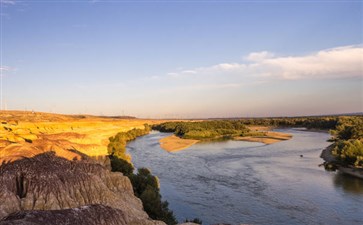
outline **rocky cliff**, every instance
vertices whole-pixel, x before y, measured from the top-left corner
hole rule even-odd
[[[73,224],[82,225],[97,224],[120,225],[127,224],[124,213],[121,210],[112,208],[108,206],[100,205],[90,205],[76,208],[60,210],[52,210],[44,211],[42,210],[24,211],[13,213],[7,217],[2,221],[0,221],[0,225],[23,225],[46,224],[66,224]]]
[[[128,178],[119,173],[111,172],[108,169],[89,158],[82,157],[82,159],[74,160],[69,160],[62,158],[51,152],[36,155],[36,156],[2,164],[0,167],[0,224],[87,224],[91,225],[126,224],[165,224],[162,222],[150,220],[144,211],[140,200],[134,196],[132,186]]]

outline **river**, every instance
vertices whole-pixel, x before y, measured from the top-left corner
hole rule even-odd
[[[168,153],[160,148],[158,140],[171,134],[155,132],[137,139],[128,144],[127,149],[132,156],[132,161],[137,168],[144,167],[150,168],[153,174],[159,177],[163,199],[168,201],[171,208],[179,222],[183,222],[186,218],[190,219],[197,218],[201,219],[205,225],[218,223],[241,224],[338,224],[363,225],[363,180],[337,173],[325,171],[323,167],[317,167],[324,161],[319,157],[322,150],[330,144],[326,140],[330,138],[329,134],[321,132],[311,132],[294,129],[282,129],[277,131],[293,134],[293,139],[269,145],[259,143],[236,141],[213,142],[197,144],[185,150],[174,153]]]

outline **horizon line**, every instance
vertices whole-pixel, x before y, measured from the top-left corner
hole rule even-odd
[[[250,119],[262,119],[285,118],[292,118],[315,117],[324,117],[345,116],[363,116],[363,112],[349,112],[343,113],[321,114],[311,114],[307,115],[287,116],[248,116],[216,117],[188,117],[190,118],[172,117],[157,118],[149,117],[139,117],[131,115],[108,115],[86,114],[79,114],[75,113],[71,114],[65,113],[59,113],[29,110],[0,110],[0,114],[8,112],[9,113],[27,113],[34,114],[38,113],[43,114],[48,114],[68,116],[87,116],[92,117],[113,118],[117,118],[121,119],[124,118],[135,119],[166,120],[227,120]]]

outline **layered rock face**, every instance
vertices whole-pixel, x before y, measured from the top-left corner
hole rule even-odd
[[[124,224],[165,224],[162,222],[150,220],[147,214],[143,210],[141,201],[134,196],[132,186],[128,178],[119,173],[111,172],[103,166],[89,159],[76,160],[72,161],[56,156],[52,151],[29,158],[26,158],[8,163],[3,163],[0,167],[0,215],[1,225],[6,224],[87,224],[91,225]]]
[[[10,215],[2,221],[0,221],[0,225],[27,225],[42,224],[46,224],[51,221],[51,224],[73,224],[82,225],[97,224],[118,225],[122,225],[127,224],[124,214],[121,210],[102,205],[91,205],[77,208],[67,209],[62,210],[42,211],[38,210],[30,211],[25,211],[14,213]]]
[[[144,123],[151,124],[159,123],[163,121],[153,120],[133,119],[126,117],[115,117],[77,116],[33,112],[7,111],[0,111],[0,163],[5,162],[18,160],[22,157],[32,157],[38,154],[49,151],[54,151],[57,155],[71,160],[76,156],[62,150],[75,149],[89,156],[103,156],[108,154],[107,150],[107,146],[109,142],[109,137],[113,136],[119,132],[126,131],[136,128],[144,129]]]

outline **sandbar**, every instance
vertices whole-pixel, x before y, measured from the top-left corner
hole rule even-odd
[[[193,145],[198,142],[199,142],[199,140],[189,139],[183,139],[174,135],[172,135],[167,137],[166,137],[159,140],[159,141],[161,148],[169,152],[176,152],[187,148]]]
[[[282,141],[288,140],[292,138],[292,135],[290,134],[278,132],[267,132],[262,136],[253,136],[239,137],[235,137],[234,140],[242,141],[259,142],[266,144],[271,144],[276,143]]]
[[[260,126],[262,127],[253,130],[260,131],[264,131],[262,136],[252,136],[238,137],[234,137],[232,140],[240,141],[259,142],[266,144],[271,144],[291,139],[292,135],[290,134],[278,132],[265,131],[266,130],[270,128]],[[184,139],[173,135],[165,137],[159,140],[160,146],[163,149],[169,152],[176,152],[188,148],[193,145],[200,141],[199,140],[189,139]]]

